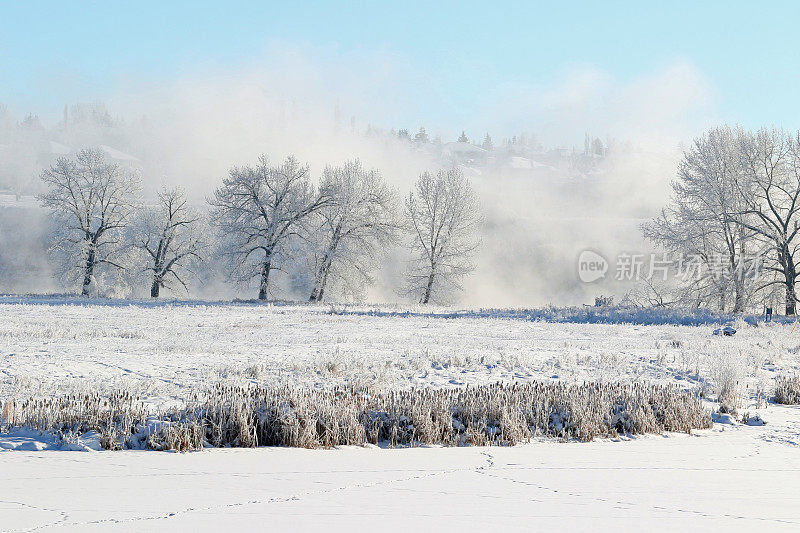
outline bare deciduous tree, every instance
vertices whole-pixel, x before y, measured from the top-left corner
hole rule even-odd
[[[797,311],[796,283],[798,276],[797,254],[800,245],[800,134],[793,135],[781,130],[763,128],[756,132],[720,127],[710,131],[687,151],[681,164],[678,181],[674,185],[674,206],[663,213],[660,218],[644,226],[645,235],[671,250],[697,254],[707,261],[714,252],[727,260],[727,276],[715,277],[708,276],[695,282],[695,293],[698,304],[715,293],[719,295],[720,310],[726,310],[725,300],[728,295],[733,295],[733,312],[742,312],[759,297],[771,299],[770,287],[783,287],[786,315],[794,315]],[[748,276],[753,270],[751,261],[768,260],[758,276]],[[703,296],[703,290],[708,287],[714,289]]]
[[[65,274],[76,274],[81,283],[81,295],[89,295],[100,267],[123,268],[114,258],[123,249],[122,234],[134,209],[135,195],[139,189],[139,179],[135,173],[116,164],[107,162],[102,151],[95,149],[86,149],[79,152],[74,159],[59,158],[53,166],[42,173],[41,177],[48,191],[38,197],[42,204],[53,211],[59,222],[59,242],[54,247],[65,253]]]
[[[412,260],[406,274],[407,282],[406,289],[408,294],[418,295],[420,304],[449,300],[455,291],[460,289],[460,280],[475,268],[470,260],[479,245],[479,240],[476,234],[481,219],[478,202],[470,184],[459,169],[441,170],[434,174],[426,172],[421,175],[406,200],[406,214],[409,230],[412,235]]]
[[[154,298],[159,296],[161,288],[169,287],[169,280],[173,278],[188,292],[188,287],[182,278],[188,269],[188,262],[202,260],[201,255],[206,246],[197,231],[200,217],[188,207],[184,192],[181,188],[163,189],[158,193],[158,207],[144,211],[137,234],[136,241],[134,245],[146,253],[149,264],[146,270],[152,273],[150,295]]]
[[[689,297],[693,306],[716,303],[721,311],[743,312],[755,285],[743,275],[754,252],[752,233],[742,225],[740,213],[744,201],[741,194],[743,177],[738,145],[745,132],[725,126],[711,130],[697,140],[685,151],[679,167],[678,178],[673,184],[673,205],[654,220],[643,225],[644,235],[671,252],[699,258],[702,263],[704,275],[687,280],[685,295]],[[733,302],[730,307],[728,301],[731,294]]]
[[[293,156],[288,157],[283,164],[271,167],[266,156],[261,156],[256,166],[234,167],[209,201],[212,209],[212,222],[219,230],[225,248],[224,252],[232,261],[231,277],[243,283],[257,277],[259,281],[258,299],[263,300],[268,297],[270,274],[277,266],[276,262],[288,252],[287,241],[298,234],[299,223],[306,217],[327,203],[327,197],[316,194],[309,178],[309,166],[300,164]]]
[[[767,269],[777,274],[780,278],[768,284],[783,284],[785,291],[785,315],[796,315],[797,296],[795,287],[798,275],[796,255],[800,246],[798,235],[800,228],[800,134],[794,135],[774,129],[762,129],[755,133],[745,136],[739,146],[746,175],[746,183],[741,192],[745,206],[740,212],[742,226],[754,232],[774,254],[774,263],[768,264]]]
[[[310,301],[322,301],[328,283],[333,278],[345,281],[355,278],[356,287],[351,288],[355,293],[364,282],[372,283],[371,271],[381,250],[395,239],[396,234],[395,193],[382,179],[377,170],[365,170],[357,159],[338,167],[326,167],[320,188],[331,201],[317,213],[319,222],[312,232],[319,243],[313,255],[314,278]]]

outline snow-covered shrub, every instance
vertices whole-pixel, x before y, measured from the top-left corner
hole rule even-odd
[[[787,376],[783,375],[776,378],[776,387],[774,399],[776,403],[793,405],[796,404],[800,404],[800,376]]]
[[[743,362],[742,354],[732,349],[726,349],[717,353],[711,358],[710,367],[710,372],[719,405],[719,413],[726,413],[736,416],[740,401],[740,384],[743,380],[745,373],[745,366]]]

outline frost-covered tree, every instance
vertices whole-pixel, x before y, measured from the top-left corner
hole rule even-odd
[[[394,241],[397,227],[394,191],[384,182],[378,171],[365,169],[357,159],[336,167],[327,167],[324,172],[320,188],[330,201],[315,214],[317,222],[312,231],[318,244],[313,255],[314,278],[310,301],[321,301],[331,280],[335,279],[347,285],[352,282],[351,292],[355,293],[366,283],[372,283],[372,271],[376,266],[376,261],[387,245]]]
[[[450,170],[441,170],[434,174],[426,172],[421,175],[407,198],[405,207],[408,227],[412,237],[411,243],[412,259],[406,274],[406,292],[418,298],[420,303],[439,302],[450,300],[455,292],[460,289],[460,280],[475,268],[470,260],[480,243],[477,232],[481,218],[478,200],[469,182],[457,167]]]
[[[189,267],[191,262],[202,260],[202,254],[206,246],[200,234],[200,216],[188,206],[184,191],[179,188],[164,189],[159,192],[157,207],[143,210],[136,233],[135,246],[144,252],[148,263],[146,271],[150,273],[150,294],[154,299],[159,296],[161,288],[169,287],[170,281],[176,281],[188,291],[184,278],[190,273]]]
[[[746,135],[744,131],[724,126],[709,130],[685,151],[679,166],[678,177],[673,183],[673,204],[658,217],[643,226],[644,235],[670,252],[681,255],[685,258],[698,258],[701,267],[691,279],[686,280],[685,304],[693,306],[706,305],[717,307],[721,311],[743,312],[755,289],[754,280],[743,275],[748,271],[758,244],[752,240],[752,232],[743,227],[741,212],[745,204],[744,174],[741,162],[740,143]]]
[[[797,297],[795,288],[798,276],[798,250],[800,246],[800,170],[800,133],[795,135],[774,129],[760,129],[757,133],[741,136],[740,153],[745,175],[742,197],[743,209],[738,213],[741,217],[738,222],[746,229],[752,231],[770,252],[773,260],[765,267],[779,278],[767,283],[783,285],[785,293],[785,315],[796,315]]]
[[[458,142],[467,143],[469,142],[469,138],[466,136],[465,131],[462,130],[461,134],[457,140]]]
[[[414,138],[414,141],[419,144],[424,144],[429,142],[429,138],[424,127],[420,127],[419,131],[417,133]]]
[[[728,310],[726,299],[733,299],[733,312],[741,312],[759,296],[770,297],[769,288],[783,287],[786,315],[794,315],[797,311],[798,252],[800,244],[800,135],[774,129],[762,129],[756,132],[721,127],[711,130],[686,151],[674,189],[674,205],[659,218],[644,227],[646,236],[672,250],[698,255],[708,264],[707,272],[714,272],[710,261],[715,256],[724,258],[722,275],[708,275],[697,280],[695,286],[698,305],[716,297],[720,310]],[[751,275],[753,258],[767,260],[758,276]]]
[[[140,185],[138,175],[129,169],[107,162],[102,151],[94,149],[83,149],[72,159],[60,157],[50,168],[43,171],[41,178],[48,191],[38,196],[42,205],[51,209],[58,223],[54,249],[62,253],[64,258],[63,270],[69,279],[75,278],[81,282],[81,295],[90,295],[100,268],[122,269],[123,265],[115,259],[123,250],[123,233],[134,210],[136,198]]]
[[[309,166],[300,164],[292,155],[279,165],[271,166],[266,156],[261,156],[256,166],[233,167],[223,183],[209,200],[212,210],[212,223],[217,227],[222,241],[223,254],[231,260],[230,278],[243,283],[257,277],[259,281],[258,299],[263,300],[268,297],[270,274],[289,253],[288,241],[298,234],[301,222],[309,215],[328,203],[325,195],[317,194],[309,178]]]

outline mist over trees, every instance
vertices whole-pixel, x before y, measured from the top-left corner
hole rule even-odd
[[[436,215],[423,200],[436,187],[422,191],[416,183],[409,200],[397,206],[396,193],[377,172],[354,160],[320,169],[318,175],[292,157],[277,165],[265,161],[232,169],[205,205],[193,205],[183,192],[173,199],[175,209],[138,175],[158,176],[151,145],[146,151],[141,137],[134,141],[131,131],[147,132],[146,123],[115,118],[101,105],[73,105],[55,127],[46,126],[34,113],[16,121],[0,108],[0,186],[13,203],[36,192],[56,221],[48,258],[38,249],[42,261],[29,271],[51,278],[53,270],[62,275],[64,286],[88,294],[169,293],[206,290],[207,286],[223,287],[222,279],[241,284],[261,299],[287,296],[315,301],[364,298],[369,287],[378,285],[382,294],[401,292],[422,303],[455,301],[464,276],[473,270],[474,253],[468,237],[452,258],[445,252],[434,262],[435,247],[419,238],[426,215],[430,237]],[[757,131],[722,126],[709,130],[685,149],[674,184],[671,204],[642,228],[649,241],[673,255],[698,258],[700,275],[666,281],[649,280],[637,302],[644,305],[696,307],[738,313],[781,305],[787,314],[797,313],[798,195],[800,191],[800,141],[797,134],[766,128]],[[614,140],[585,135],[583,149],[545,149],[533,135],[525,133],[495,141],[489,133],[480,132],[480,145],[463,132],[452,132],[445,142],[422,126],[388,131],[369,126],[363,138],[388,150],[399,150],[396,161],[411,154],[423,162],[411,175],[430,167],[429,181],[448,171],[481,177],[483,187],[498,169],[520,178],[535,168],[545,177],[582,176],[576,187],[586,187],[586,177],[621,150]],[[5,260],[3,279],[14,279],[23,270]],[[478,244],[489,226],[476,223],[473,238]],[[350,134],[358,136],[356,122],[351,120]],[[75,150],[72,146],[96,146],[87,150]],[[21,257],[30,266],[30,251]],[[402,286],[399,277],[408,262]],[[213,172],[216,181],[225,168]]]
[[[395,191],[376,169],[366,168],[358,159],[324,167],[316,180],[309,166],[290,156],[277,165],[262,155],[255,165],[233,166],[204,206],[192,207],[181,188],[162,188],[151,206],[141,198],[141,179],[135,165],[121,162],[108,147],[79,150],[73,157],[60,157],[41,173],[39,202],[52,213],[51,258],[66,283],[84,295],[109,294],[110,287],[141,292],[146,287],[152,297],[159,297],[164,289],[186,292],[199,264],[208,273],[208,263],[221,270],[225,278],[243,287],[257,287],[257,299],[276,298],[287,285],[279,283],[277,293],[273,277],[291,281],[293,294],[305,293],[311,303],[333,298],[363,299],[390,251],[402,242],[407,244],[402,286],[394,289],[422,304],[453,302],[463,289],[462,280],[475,269],[475,253],[481,242],[482,213],[479,200],[464,172],[465,164],[421,174],[400,206]],[[642,226],[644,237],[681,260],[670,281],[649,280],[636,298],[644,305],[702,307],[735,314],[781,303],[787,316],[796,314],[800,212],[800,134],[765,128],[755,131],[722,126],[708,130],[684,151],[672,189],[672,202],[659,215]],[[588,152],[598,158],[599,144],[587,136]],[[423,127],[414,142],[432,144],[422,140]],[[483,146],[493,150],[488,133]],[[146,281],[135,277],[146,271]]]
[[[7,228],[16,227],[16,217],[34,218],[35,237],[22,243],[7,231],[2,240],[7,251],[0,254],[0,271],[21,273],[2,276],[3,291],[55,291],[73,287],[54,283],[53,262],[43,254],[43,231],[50,218],[31,201],[31,195],[42,191],[41,166],[48,166],[63,154],[74,156],[79,146],[96,146],[111,163],[139,171],[143,177],[140,203],[146,208],[154,207],[160,183],[182,184],[205,224],[208,217],[206,197],[212,194],[231,164],[251,161],[266,146],[274,154],[298,153],[312,163],[314,184],[328,161],[340,165],[344,159],[359,154],[368,165],[380,168],[387,181],[395,185],[403,200],[413,180],[422,170],[458,167],[475,182],[487,207],[488,221],[480,229],[488,255],[480,263],[480,275],[468,284],[476,289],[462,294],[468,300],[498,297],[497,305],[528,305],[543,297],[543,290],[562,291],[566,283],[575,283],[566,267],[547,270],[541,262],[549,255],[541,250],[551,232],[536,229],[559,222],[547,212],[566,191],[595,189],[622,145],[607,142],[611,156],[600,156],[580,148],[544,147],[530,131],[505,136],[483,130],[464,132],[469,142],[457,143],[462,128],[442,132],[422,121],[396,124],[402,135],[351,119],[350,127],[326,128],[329,115],[316,115],[301,102],[287,101],[282,108],[273,105],[253,112],[260,129],[256,135],[240,115],[230,115],[230,125],[219,135],[201,122],[197,136],[174,136],[189,126],[197,126],[196,118],[156,112],[122,118],[99,103],[70,105],[58,122],[47,116],[4,115],[4,126],[0,126],[0,199]],[[323,300],[371,298],[390,301],[396,298],[410,248],[379,244],[377,260],[364,263],[369,280],[352,267],[337,268],[335,259],[325,284]],[[297,226],[298,233],[285,241],[284,251],[270,275],[270,298],[310,299],[322,247],[308,230],[321,222],[315,214]],[[230,255],[223,255],[218,231],[204,233],[209,243],[204,265],[188,264],[198,274],[178,273],[194,296],[226,299],[250,290],[255,298],[259,276],[252,277],[246,288],[231,283]],[[145,294],[151,290],[152,280],[126,279],[150,265],[147,256],[129,247],[118,256],[118,262],[131,265],[125,270],[106,268],[109,285],[119,283],[120,290],[112,294]],[[511,222],[492,187],[495,179],[519,191],[508,203],[525,201],[512,210],[527,217],[524,222]],[[180,282],[170,276],[173,284],[160,288],[160,296],[185,292]],[[510,245],[521,251],[510,263],[494,259]],[[13,199],[9,169],[13,169],[21,200]],[[507,270],[515,269],[528,278],[523,287]],[[592,288],[577,288],[570,298],[583,299]],[[547,187],[543,195],[536,191],[527,202],[528,183],[534,188]],[[542,279],[555,276],[564,278],[561,288]],[[396,215],[403,219],[402,201]],[[221,119],[226,108],[212,118]],[[342,109],[343,118],[351,114]]]
[[[317,183],[309,166],[290,156],[277,165],[262,155],[255,165],[233,166],[203,207],[191,207],[183,188],[163,186],[150,204],[141,197],[141,179],[134,165],[127,165],[110,158],[108,149],[90,148],[81,150],[73,157],[61,157],[41,173],[42,193],[36,197],[55,222],[50,236],[52,259],[57,263],[67,287],[74,286],[85,296],[148,292],[153,299],[162,295],[162,289],[189,294],[189,279],[208,281],[210,271],[222,272],[227,280],[246,288],[255,284],[259,301],[274,297],[272,277],[276,271],[297,283],[312,302],[320,302],[328,296],[362,300],[389,252],[400,244],[402,231],[416,224],[415,233],[428,223],[437,236],[426,262],[432,268],[424,275],[431,280],[421,303],[454,299],[459,280],[471,270],[468,259],[478,242],[464,246],[467,227],[478,220],[476,200],[468,181],[458,169],[423,175],[409,199],[409,209],[418,201],[437,203],[427,220],[424,209],[413,208],[404,223],[396,190],[387,183],[378,170],[365,168],[358,159],[324,167]],[[416,260],[424,247],[414,246]]]

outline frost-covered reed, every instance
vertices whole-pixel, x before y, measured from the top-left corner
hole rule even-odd
[[[711,418],[694,393],[671,386],[649,384],[532,382],[523,384],[498,384],[452,389],[423,388],[386,391],[350,388],[323,390],[305,388],[217,385],[211,392],[179,409],[155,414],[149,413],[141,401],[122,392],[105,398],[98,395],[70,396],[56,399],[9,401],[2,404],[2,425],[24,426],[64,436],[96,430],[101,436],[101,444],[105,449],[137,448],[189,450],[204,446],[225,447],[283,446],[312,448],[371,443],[395,446],[432,445],[512,445],[538,437],[585,441],[600,437],[676,431],[682,432],[711,427]]]
[[[776,378],[776,386],[774,399],[776,403],[793,405],[800,404],[800,376],[791,376],[781,375]]]

